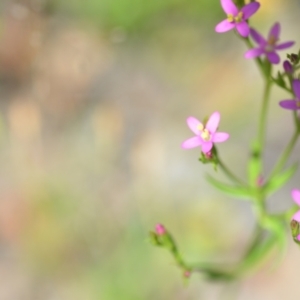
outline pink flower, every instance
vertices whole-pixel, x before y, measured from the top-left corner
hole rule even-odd
[[[250,34],[253,39],[258,45],[259,47],[248,50],[245,54],[245,58],[249,59],[257,57],[264,54],[272,64],[277,64],[280,62],[280,58],[276,51],[285,49],[291,47],[295,42],[291,41],[278,44],[280,32],[280,23],[275,23],[272,27],[269,32],[268,38],[267,40],[263,37],[255,30],[252,27],[250,30]]]
[[[298,79],[294,79],[292,83],[293,89],[295,95],[295,99],[291,99],[285,100],[280,101],[279,104],[282,108],[292,110],[296,110],[300,109],[300,82]]]
[[[299,206],[300,206],[300,191],[296,189],[293,189],[291,193],[293,199],[295,203]],[[300,210],[299,210],[293,215],[292,220],[293,220],[297,221],[299,224],[300,220]],[[300,241],[300,233],[297,237],[298,241]]]
[[[221,22],[215,27],[215,31],[219,33],[229,31],[235,27],[241,36],[246,37],[249,35],[250,31],[248,23],[245,21],[248,19],[259,9],[260,5],[258,2],[252,2],[246,5],[239,10],[233,2],[232,0],[221,0],[221,4],[224,11],[227,15],[227,19],[226,19]]]
[[[208,153],[212,148],[214,143],[220,143],[225,141],[229,138],[229,134],[224,132],[216,132],[219,124],[220,118],[220,112],[214,112],[210,117],[204,126],[200,121],[193,117],[187,117],[187,125],[195,135],[194,137],[188,139],[182,143],[182,148],[187,149],[193,148],[201,146],[203,153]]]

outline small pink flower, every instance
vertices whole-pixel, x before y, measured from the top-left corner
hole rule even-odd
[[[258,47],[248,50],[245,54],[245,58],[248,59],[254,58],[264,54],[266,56],[270,63],[274,64],[278,64],[280,62],[280,58],[276,51],[282,50],[293,46],[294,42],[290,41],[282,43],[277,43],[279,42],[280,28],[280,23],[275,23],[270,30],[268,36],[267,40],[262,36],[258,32],[252,28],[250,30],[250,34],[253,39],[258,45]]]
[[[156,230],[157,235],[163,235],[167,232],[166,231],[165,227],[161,224],[157,224],[155,227],[155,232]]]
[[[227,19],[226,19],[221,22],[215,27],[215,31],[219,33],[225,32],[230,30],[236,28],[240,35],[244,37],[248,36],[250,31],[248,23],[245,21],[248,19],[259,9],[260,5],[258,2],[252,2],[246,5],[239,10],[233,2],[232,0],[221,0],[221,5],[224,11],[227,15]]]
[[[292,82],[293,91],[295,96],[295,99],[289,99],[280,101],[279,104],[282,108],[290,110],[296,110],[300,109],[300,80],[296,79]]]
[[[295,203],[299,206],[300,206],[300,191],[296,189],[293,189],[291,193],[293,199]],[[300,222],[300,209],[293,215],[292,220],[294,220],[298,222]],[[300,242],[300,234],[299,236],[298,234],[297,238]]]
[[[229,134],[224,132],[216,132],[219,124],[220,118],[220,112],[214,112],[210,117],[204,126],[200,121],[193,117],[187,117],[187,125],[195,135],[195,136],[186,140],[182,144],[182,148],[187,149],[194,148],[200,146],[204,154],[209,153],[213,146],[213,143],[220,143],[225,141],[229,138]]]

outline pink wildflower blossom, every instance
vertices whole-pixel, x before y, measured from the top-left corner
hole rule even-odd
[[[249,24],[245,21],[248,19],[259,9],[260,5],[258,2],[252,2],[246,5],[239,10],[233,2],[232,0],[221,0],[221,5],[224,11],[227,15],[227,19],[226,19],[221,22],[215,27],[215,31],[219,33],[225,32],[230,30],[236,28],[241,36],[246,37],[249,35],[250,31]]]
[[[292,110],[296,110],[300,109],[300,82],[298,79],[294,79],[292,83],[293,89],[295,95],[295,99],[291,99],[285,100],[280,101],[279,104],[282,108]]]
[[[259,47],[248,50],[245,54],[245,58],[249,59],[257,57],[264,54],[266,56],[270,63],[274,64],[278,64],[280,62],[280,58],[276,51],[285,49],[290,47],[295,43],[292,41],[290,41],[278,44],[280,32],[280,23],[275,23],[270,30],[268,36],[267,40],[263,37],[255,30],[252,27],[250,30],[250,34],[253,39],[258,45]]]
[[[214,112],[210,117],[204,126],[200,121],[193,117],[187,117],[187,125],[195,135],[195,136],[186,140],[182,144],[182,148],[187,149],[194,148],[200,146],[203,153],[208,153],[212,148],[214,143],[220,143],[225,141],[229,138],[229,134],[224,132],[216,132],[219,124],[220,118],[220,112]]]

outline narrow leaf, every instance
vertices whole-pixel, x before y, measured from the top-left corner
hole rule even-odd
[[[227,195],[240,199],[244,200],[248,200],[253,198],[253,193],[251,189],[247,187],[236,186],[232,186],[225,183],[219,181],[209,175],[207,175],[207,179],[209,183],[215,187],[217,189]]]

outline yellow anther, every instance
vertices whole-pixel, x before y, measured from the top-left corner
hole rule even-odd
[[[227,17],[227,21],[230,22],[234,22],[234,18],[235,19],[233,15],[232,14],[228,14]]]
[[[204,129],[201,134],[201,137],[204,139],[202,140],[209,141],[211,137],[209,131],[206,129]]]
[[[243,17],[243,12],[240,11],[234,19],[236,23],[237,22],[238,23],[242,21]]]
[[[296,106],[299,107],[300,107],[300,100],[297,100],[296,98]]]
[[[199,131],[203,131],[204,127],[203,124],[199,123],[201,124],[198,124],[197,128]]]

